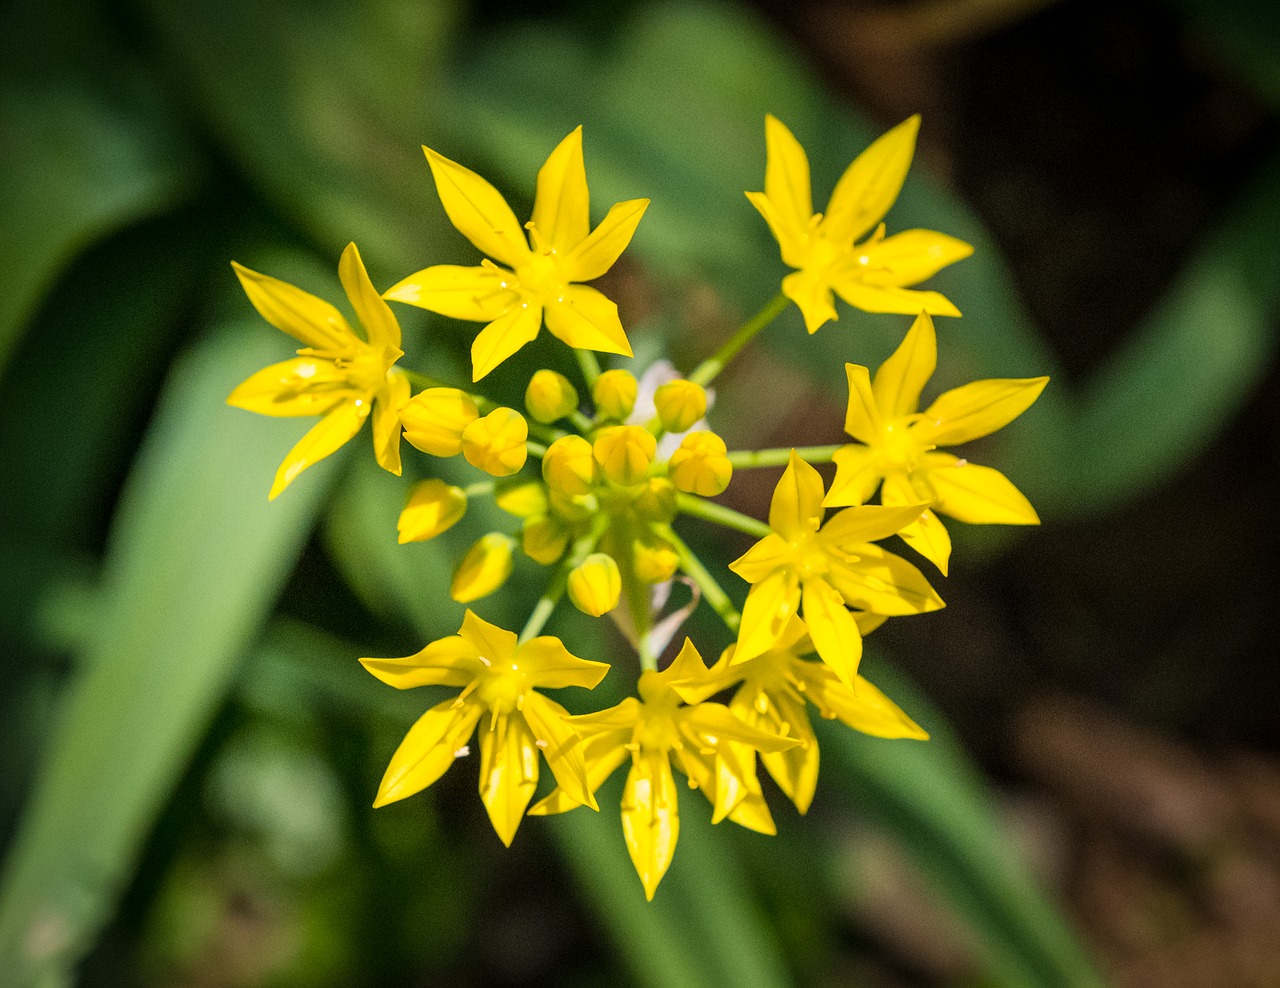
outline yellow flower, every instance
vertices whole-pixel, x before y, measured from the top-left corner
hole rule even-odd
[[[483,417],[478,418],[467,426],[462,435],[462,452],[470,464],[496,477],[506,477],[519,471],[525,464],[527,457],[528,424],[521,414],[510,408],[499,407]]]
[[[412,488],[408,501],[397,520],[398,540],[400,544],[431,539],[449,529],[461,519],[466,511],[468,500],[464,491],[439,479],[434,478],[421,481]]]
[[[609,664],[584,660],[569,653],[558,638],[545,635],[517,645],[517,635],[483,621],[468,609],[458,634],[433,642],[413,656],[391,659],[361,658],[364,667],[382,681],[400,689],[429,685],[463,687],[460,694],[429,709],[410,729],[389,763],[373,806],[379,807],[413,795],[439,779],[462,753],[478,724],[481,754],[480,792],[497,835],[509,846],[538,782],[540,753],[546,759],[564,799],[599,809],[588,786],[582,747],[565,709],[536,690],[572,686],[594,688],[608,671]]]
[[[605,478],[614,483],[623,486],[635,485],[646,479],[656,453],[656,440],[652,433],[640,426],[628,425],[607,427],[598,433],[593,444],[593,454]]]
[[[593,280],[606,273],[627,246],[647,206],[647,198],[615,204],[594,232],[589,227],[589,199],[579,126],[559,144],[538,173],[535,203],[526,241],[516,217],[500,193],[478,174],[424,146],[443,206],[452,224],[484,254],[509,267],[504,268],[487,259],[479,266],[435,265],[409,276],[387,292],[384,298],[409,303],[451,317],[488,323],[472,344],[473,380],[478,381],[539,334],[544,318],[551,333],[572,347],[631,356],[632,351],[618,317],[616,305],[597,290],[578,283]]]
[[[1036,400],[1049,378],[980,380],[943,393],[922,414],[916,411],[922,389],[935,370],[936,336],[930,316],[921,313],[895,353],[879,367],[873,381],[866,367],[846,363],[850,394],[844,430],[859,442],[844,447],[833,456],[838,469],[824,504],[834,506],[864,503],[882,483],[880,501],[887,506],[930,501],[933,505],[899,533],[916,550],[936,564],[945,576],[951,548],[950,538],[934,511],[971,523],[1038,524],[1038,516],[1023,494],[1002,473],[935,450],[938,446],[958,444],[990,434],[1012,421]]]
[[[655,409],[664,430],[674,433],[682,433],[693,427],[707,413],[708,401],[705,389],[691,381],[677,378],[659,386],[654,393]]]
[[[940,609],[944,604],[916,567],[871,542],[893,535],[919,516],[925,504],[851,507],[837,513],[823,526],[823,482],[819,473],[792,450],[788,465],[774,492],[768,520],[772,531],[729,567],[751,585],[743,610],[734,662],[745,662],[775,647],[803,601],[803,616],[818,654],[846,685],[853,686],[862,649],[861,634],[846,604],[877,615],[903,615]]]
[[[413,396],[400,410],[405,438],[412,445],[426,453],[445,458],[458,455],[463,450],[463,435],[467,427],[479,418],[479,411],[475,401],[471,396],[456,388],[435,387],[424,390]]]
[[[460,603],[468,603],[493,593],[503,585],[511,574],[514,564],[514,540],[502,533],[491,532],[479,539],[459,562],[453,574],[450,590],[451,598]]]
[[[559,438],[549,446],[542,460],[542,474],[549,487],[569,496],[583,495],[589,492],[597,481],[599,472],[591,443],[581,436],[571,435]]]
[[[621,577],[618,565],[612,557],[604,553],[592,553],[568,575],[567,591],[571,601],[579,610],[593,617],[599,617],[617,607],[621,593]]]
[[[637,400],[639,387],[637,379],[629,371],[618,369],[606,371],[599,375],[592,387],[592,397],[598,417],[604,419],[624,420],[631,414]]]
[[[268,499],[274,499],[301,471],[331,454],[352,438],[372,412],[375,455],[380,466],[397,475],[401,474],[399,409],[410,398],[408,378],[393,366],[402,354],[400,328],[390,309],[373,288],[354,242],[343,251],[339,267],[339,278],[368,339],[362,339],[336,308],[319,298],[286,283],[231,262],[251,303],[269,323],[305,344],[296,358],[270,365],[242,382],[227,399],[229,405],[272,416],[324,416],[290,451],[277,471]]]
[[[579,396],[572,383],[563,375],[551,370],[544,369],[533,373],[526,389],[525,398],[526,407],[535,420],[543,424],[549,424],[577,410],[579,402]]]
[[[686,435],[671,456],[669,462],[670,477],[675,486],[683,491],[706,497],[718,496],[726,489],[732,477],[732,465],[727,456],[727,448],[722,438],[712,431],[695,431]]]
[[[797,742],[747,726],[724,705],[704,701],[722,686],[711,677],[698,651],[687,638],[684,647],[666,671],[643,671],[637,685],[640,698],[630,697],[608,710],[570,718],[584,741],[588,790],[594,793],[629,756],[631,764],[622,799],[623,832],[630,856],[645,889],[646,897],[651,900],[673,857],[679,830],[676,783],[671,761],[675,760],[693,787],[702,789],[713,805],[713,823],[735,815],[746,793],[741,781],[748,768],[729,742],[741,742],[751,755],[749,771],[754,772],[754,751],[783,751]],[[531,816],[564,812],[583,802],[559,787],[529,811]]]
[[[912,314],[925,310],[938,315],[960,315],[954,304],[937,292],[907,290],[944,267],[972,254],[972,246],[949,236],[929,230],[908,230],[887,238],[881,221],[899,194],[913,157],[919,117],[913,116],[878,139],[852,162],[834,189],[825,215],[812,212],[809,163],[802,147],[786,126],[769,114],[766,118],[767,161],[764,193],[748,191],[747,196],[767,222],[779,244],[783,263],[797,270],[783,279],[782,290],[801,310],[810,334],[837,316],[833,303],[833,291],[849,304],[864,311]]]

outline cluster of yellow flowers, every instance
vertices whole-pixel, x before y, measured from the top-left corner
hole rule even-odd
[[[678,833],[676,767],[712,802],[713,815],[768,834],[776,831],[757,776],[757,759],[802,814],[814,796],[819,752],[806,707],[879,738],[926,738],[925,732],[858,672],[863,636],[888,618],[936,610],[944,604],[917,566],[875,544],[896,534],[945,575],[952,545],[938,513],[971,523],[1035,524],[1038,519],[1027,499],[1000,473],[938,450],[997,431],[1031,405],[1047,379],[983,380],[947,392],[918,412],[921,393],[936,367],[935,315],[960,315],[948,298],[911,287],[972,250],[945,234],[915,229],[887,236],[881,221],[898,195],[914,153],[918,117],[893,128],[857,157],[838,182],[825,214],[812,212],[808,159],[789,129],[769,116],[765,191],[746,193],[775,236],[789,268],[779,296],[685,378],[656,367],[639,379],[623,367],[601,371],[596,352],[632,357],[615,303],[586,283],[606,273],[628,245],[649,201],[619,202],[592,230],[580,127],[562,141],[538,172],[533,216],[523,229],[500,193],[477,173],[425,148],[440,199],[452,223],[486,256],[478,266],[429,266],[378,294],[353,243],[343,253],[338,272],[364,336],[330,304],[281,281],[234,265],[249,299],[267,321],[305,344],[296,358],[265,368],[234,389],[229,404],[271,416],[322,416],[284,459],[269,494],[273,499],[306,468],[344,445],[371,415],[376,461],[393,474],[401,473],[400,437],[432,457],[461,456],[489,477],[464,489],[434,477],[414,485],[398,523],[400,543],[432,539],[464,518],[469,498],[488,494],[519,523],[481,537],[456,565],[449,593],[459,603],[478,601],[504,585],[518,552],[555,571],[519,636],[466,611],[460,630],[403,659],[362,658],[370,673],[394,687],[446,686],[461,692],[424,713],[391,758],[374,806],[406,798],[435,782],[479,735],[479,790],[498,836],[509,845],[523,817],[597,806],[596,791],[621,764],[630,761],[621,807],[625,841],[649,899],[672,860]],[[833,293],[860,310],[917,316],[897,351],[876,371],[848,363],[847,445],[731,452],[704,420],[712,400],[706,386],[792,300],[812,333],[836,317]],[[523,412],[400,366],[402,333],[388,301],[411,304],[449,317],[486,323],[471,345],[474,384],[535,338],[543,326],[574,350],[590,402],[566,376],[545,368],[530,375]],[[541,629],[565,594],[585,614],[613,614],[637,647],[637,694],[606,710],[573,717],[542,690],[597,686],[612,664],[579,658]],[[678,574],[720,615],[734,640],[710,667],[690,640],[663,669],[659,658],[685,613],[658,617]],[[759,538],[729,569],[749,585],[742,612],[672,526],[686,515]],[[766,523],[714,502],[739,468],[783,467]],[[530,809],[544,757],[557,786]],[[830,462],[837,468],[829,491],[813,464]]]

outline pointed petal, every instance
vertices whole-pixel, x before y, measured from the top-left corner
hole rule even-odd
[[[763,730],[740,719],[727,706],[717,703],[704,702],[681,709],[682,724],[703,746],[718,747],[723,741],[731,741],[746,745],[757,751],[767,752],[787,750],[797,745],[796,739]]]
[[[788,465],[777,485],[772,498],[769,519],[770,527],[785,540],[794,543],[804,536],[816,532],[821,523],[823,514],[822,502],[825,492],[821,476],[815,468],[800,458],[793,448],[790,454]]]
[[[744,604],[733,663],[745,662],[773,648],[786,629],[791,618],[796,613],[800,595],[798,579],[789,568],[777,570],[751,587]]]
[[[832,675],[825,668],[806,662],[808,669],[804,675],[808,695],[826,717],[834,716],[853,729],[875,737],[927,739],[929,735],[921,728],[881,691],[860,675],[852,689]]]
[[[846,608],[841,595],[825,580],[814,578],[805,581],[803,591],[803,616],[811,638],[820,657],[843,681],[852,686],[862,652],[862,639],[853,617]]]
[[[587,791],[593,795],[615,770],[629,757],[630,753],[625,746],[625,736],[620,740],[606,735],[594,738],[585,747],[584,755],[586,767]],[[575,809],[585,804],[571,798],[562,788],[558,787],[528,810],[528,815],[552,815]]]
[[[453,763],[457,752],[466,745],[482,712],[481,706],[466,703],[459,705],[451,698],[431,708],[412,726],[392,757],[382,780],[373,806],[380,807],[415,794],[438,780]]]
[[[871,385],[878,409],[883,416],[892,419],[913,413],[917,410],[921,391],[936,369],[936,334],[931,317],[922,311],[917,317],[899,347],[878,369]]]
[[[535,745],[546,759],[560,790],[566,798],[595,810],[599,809],[587,777],[583,740],[570,722],[568,713],[562,706],[534,691],[524,694],[522,710],[525,720],[535,739]]]
[[[854,160],[839,180],[832,195],[821,227],[823,236],[837,243],[851,243],[870,230],[883,218],[898,196],[913,158],[920,117],[916,114],[880,137]]]
[[[351,304],[365,332],[368,343],[380,353],[388,349],[399,351],[401,344],[401,331],[398,323],[390,308],[372,285],[356,245],[352,241],[345,249],[339,262],[339,276]]]
[[[346,402],[331,410],[301,438],[286,456],[276,474],[269,496],[273,500],[305,469],[336,451],[356,434],[369,414],[370,404],[369,400],[355,399]]]
[[[624,838],[632,861],[644,887],[646,899],[651,901],[658,885],[672,862],[679,831],[676,783],[668,758],[664,755],[641,752],[636,757],[626,781],[621,803]]]
[[[827,579],[850,606],[876,614],[893,616],[928,612],[942,608],[944,603],[917,568],[902,558],[875,545],[868,543],[857,547],[857,563],[833,565]]]
[[[763,538],[736,560],[729,564],[729,569],[749,583],[754,584],[759,582],[779,568],[787,565],[791,557],[791,546],[776,534],[770,534]]]
[[[862,277],[868,285],[890,287],[906,287],[922,282],[943,268],[973,254],[972,246],[956,238],[932,230],[914,229],[896,234],[874,244],[870,244],[858,249],[867,260]]]
[[[598,226],[562,259],[562,270],[567,281],[575,282],[591,281],[608,271],[629,244],[639,223],[646,211],[651,200],[644,198],[615,203]]]
[[[779,225],[786,229],[788,236],[798,239],[805,238],[813,212],[810,182],[810,169],[805,151],[786,125],[770,114],[766,116],[766,142],[767,156],[764,194],[770,202]]]
[[[504,844],[509,847],[535,790],[539,772],[538,753],[534,737],[521,716],[489,713],[480,724],[479,741],[481,750],[480,795],[495,831]]]
[[[687,704],[699,704],[723,688],[725,678],[718,673],[713,675],[705,664],[700,653],[690,639],[686,637],[684,644],[669,666],[659,674],[659,678]]]
[[[990,379],[973,382],[943,393],[924,412],[925,420],[916,427],[923,440],[938,445],[954,445],[987,435],[998,430],[1022,414],[1038,397],[1048,381],[1047,376],[1028,379]]]
[[[798,306],[802,313],[808,334],[813,334],[826,323],[839,318],[835,309],[831,282],[828,276],[801,269],[784,277],[781,284],[782,292]]]
[[[233,261],[232,266],[247,296],[257,310],[270,324],[294,337],[310,347],[323,350],[344,350],[359,341],[340,312],[328,302],[287,283],[244,267]]]
[[[893,313],[914,316],[924,310],[933,316],[960,316],[960,310],[943,295],[933,291],[920,291],[903,288],[870,285],[857,278],[849,277],[836,280],[833,286],[836,293],[850,305],[863,311],[875,313]]]
[[[582,285],[569,285],[562,298],[546,303],[546,323],[551,333],[571,347],[632,356],[631,348],[619,319],[616,304],[594,288]]]
[[[530,251],[519,222],[498,190],[476,173],[428,148],[424,148],[441,201],[452,224],[483,253],[512,267],[520,265],[528,259]]]
[[[398,410],[409,400],[411,387],[408,377],[397,371],[389,374],[383,386],[375,393],[372,417],[373,421],[373,440],[377,462],[386,470],[398,476],[402,473],[400,449],[401,423]]]
[[[437,265],[419,271],[398,283],[385,293],[384,298],[414,305],[453,318],[472,321],[492,322],[505,314],[521,301],[518,292],[512,286],[515,275],[495,267],[446,265]]]
[[[539,688],[558,688],[577,686],[589,689],[594,688],[604,678],[610,667],[609,663],[585,660],[570,653],[559,638],[552,636],[539,636],[517,646],[515,661],[528,673],[530,683]]]
[[[381,681],[398,689],[407,689],[422,686],[465,686],[482,673],[484,669],[474,645],[455,634],[433,642],[413,655],[401,658],[363,658],[359,660],[364,668]]]
[[[877,399],[871,383],[869,369],[863,366],[845,363],[848,388],[848,399],[844,429],[851,437],[867,445],[873,445],[884,427]]]
[[[820,535],[823,544],[833,550],[845,553],[857,553],[861,551],[861,543],[876,541],[890,537],[918,518],[925,508],[928,499],[918,499],[912,504],[863,505],[843,509],[833,516],[822,529]]]
[[[770,715],[789,736],[800,741],[798,745],[785,751],[762,753],[761,760],[768,772],[802,815],[807,812],[815,793],[819,766],[819,747],[808,718],[804,702],[791,689],[770,693],[765,697]],[[803,663],[807,666],[822,669],[834,676],[826,667],[816,663]],[[736,697],[732,708],[739,713],[739,705]],[[743,707],[750,705],[744,701]],[[758,708],[752,705],[753,712]]]
[[[346,372],[338,369],[332,361],[308,357],[299,357],[266,366],[238,385],[227,399],[229,405],[257,413],[279,417],[313,416],[326,414],[341,402],[349,401],[358,394],[351,386]]]
[[[589,229],[589,196],[582,150],[582,127],[579,126],[561,141],[538,172],[532,222],[542,243],[560,254],[567,254],[587,237]]]
[[[475,648],[478,654],[492,662],[504,661],[513,654],[517,646],[517,638],[516,634],[483,620],[468,608],[465,612],[458,636]]]
[[[866,445],[851,444],[843,447],[832,456],[837,470],[823,504],[828,507],[863,504],[873,495],[883,476],[876,452]]]
[[[473,381],[478,382],[505,360],[536,337],[542,324],[542,309],[536,305],[520,304],[485,327],[474,340],[471,349],[473,369]]]
[[[779,245],[781,258],[785,265],[795,268],[802,267],[806,254],[805,228],[799,229],[783,215],[781,210],[762,192],[746,192],[746,197],[766,221],[773,236]]]
[[[914,549],[937,566],[945,577],[948,572],[948,564],[952,546],[949,534],[941,521],[933,511],[926,509],[912,522],[903,527],[897,534]],[[886,505],[919,504],[920,495],[906,474],[898,472],[886,477],[881,496],[882,503]]]
[[[935,496],[934,508],[938,511],[970,524],[1040,524],[1037,513],[1025,496],[999,471],[962,460],[948,454],[932,453],[923,458],[922,467],[916,474]]]

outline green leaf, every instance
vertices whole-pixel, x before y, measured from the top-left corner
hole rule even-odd
[[[314,467],[272,505],[265,501],[271,475],[300,428],[295,420],[265,420],[225,406],[225,397],[238,381],[272,359],[278,341],[257,321],[227,325],[177,364],[123,494],[104,569],[102,614],[63,698],[58,722],[0,885],[0,968],[18,984],[63,982],[113,910],[154,820],[231,683],[242,653],[270,609],[310,529],[335,465]]]

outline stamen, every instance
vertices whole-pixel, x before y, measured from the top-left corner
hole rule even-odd
[[[463,745],[454,752],[454,757],[455,759],[469,756],[470,752],[469,745]]]

